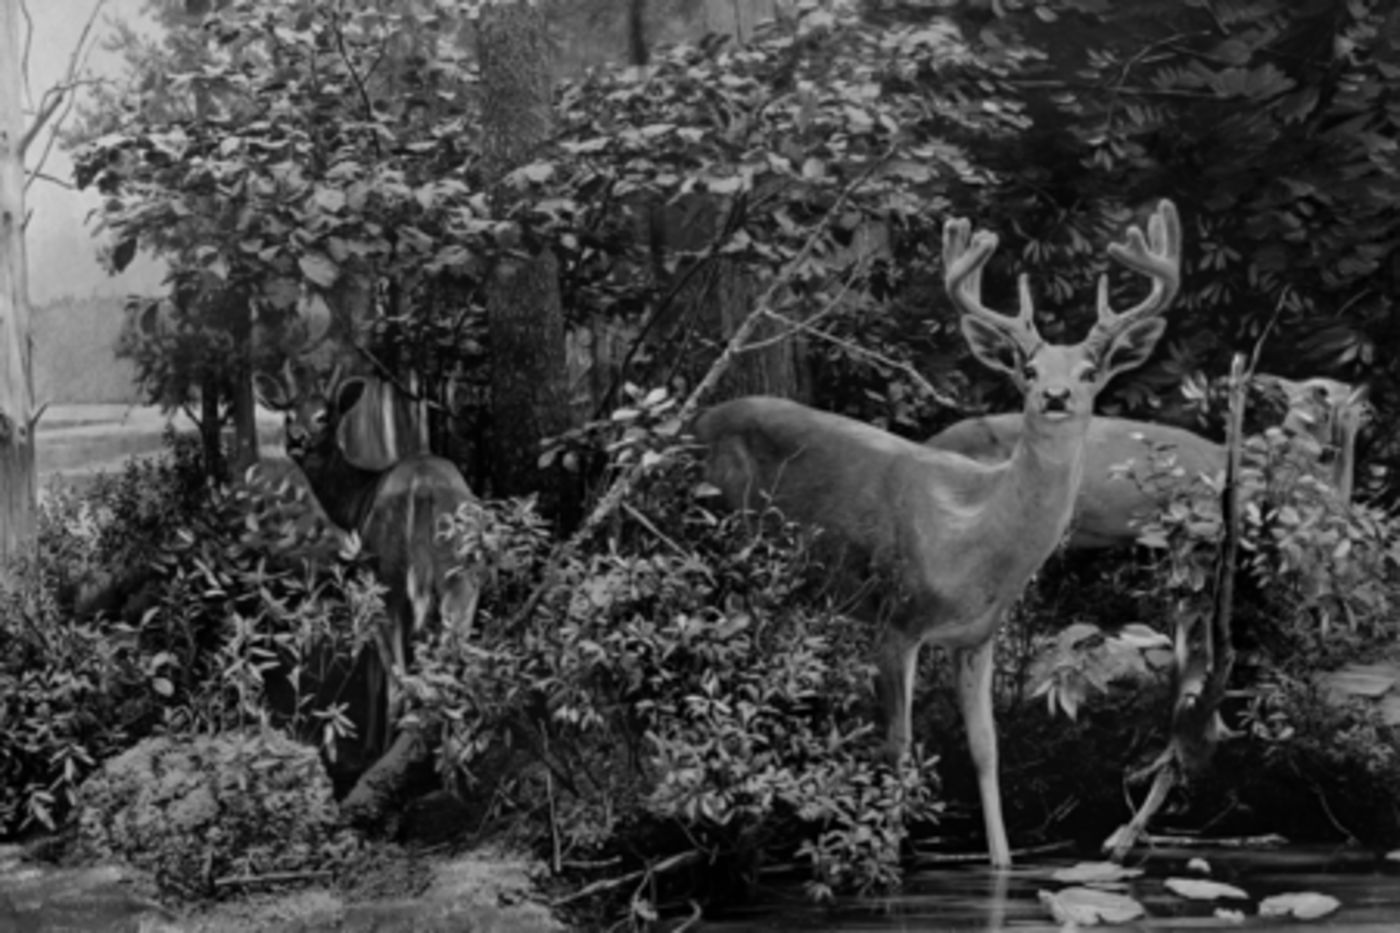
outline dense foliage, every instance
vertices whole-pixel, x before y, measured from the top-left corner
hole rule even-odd
[[[17,568],[15,583],[0,589],[0,698],[0,766],[6,778],[0,791],[0,835],[54,827],[66,817],[79,784],[107,757],[154,733],[209,734],[272,722],[325,748],[333,762],[353,728],[342,691],[344,676],[338,672],[368,636],[368,622],[379,609],[377,589],[350,554],[345,558],[310,537],[303,520],[276,507],[274,495],[245,486],[229,492],[209,488],[192,444],[181,441],[168,461],[137,461],[82,494],[56,491],[40,507],[40,552],[32,565]],[[315,565],[305,562],[314,547]]]
[[[172,404],[231,389],[236,367],[273,368],[309,338],[327,332],[406,384],[411,373],[462,426],[484,411],[484,283],[502,257],[548,248],[558,259],[568,318],[578,331],[606,322],[627,341],[603,388],[578,407],[600,415],[558,438],[542,456],[607,477],[635,463],[646,475],[596,548],[560,554],[528,502],[490,502],[458,517],[460,544],[492,579],[471,644],[435,640],[408,682],[414,718],[438,740],[439,776],[563,865],[621,865],[644,873],[629,906],[640,922],[697,891],[728,893],[774,863],[797,865],[814,896],[897,884],[902,848],[944,812],[942,796],[973,799],[960,752],[898,770],[878,764],[868,726],[866,632],[838,612],[812,543],[792,527],[719,517],[703,495],[667,390],[690,384],[709,365],[720,330],[692,294],[698,282],[732,299],[776,283],[769,319],[800,332],[810,395],[822,404],[913,435],[962,412],[1009,404],[1009,388],[974,371],[938,287],[937,228],[955,212],[1003,236],[987,282],[989,303],[1008,298],[1015,272],[1032,273],[1050,340],[1081,333],[1092,279],[1107,268],[1102,246],[1159,196],[1171,195],[1187,219],[1186,285],[1160,360],[1117,385],[1106,407],[1196,417],[1210,393],[1175,393],[1259,341],[1265,369],[1373,380],[1382,424],[1395,409],[1400,237],[1396,17],[1383,3],[1175,2],[864,3],[863,16],[810,3],[742,46],[719,41],[657,49],[647,70],[605,70],[560,83],[557,137],[507,180],[509,199],[483,188],[474,68],[460,50],[465,21],[454,6],[239,2],[134,58],[143,97],[90,120],[78,180],[100,190],[114,268],[147,248],[172,264],[169,295],[136,303],[127,345],[153,398]],[[0,832],[55,821],[93,764],[152,731],[208,733],[273,719],[343,761],[355,715],[323,687],[350,666],[377,608],[372,581],[322,541],[309,560],[293,514],[206,489],[195,465],[177,458],[173,475],[134,472],[85,499],[55,499],[32,586],[6,595],[0,633],[5,723],[0,738]],[[1219,512],[1211,491],[1177,500],[1148,536],[1156,555],[1054,564],[1004,639],[1001,706],[1005,761],[1015,832],[1058,832],[1075,802],[1094,832],[1120,817],[1119,764],[1154,750],[1169,687],[1161,633],[1206,603]],[[1292,443],[1276,432],[1253,440],[1243,579],[1254,589],[1240,624],[1245,701],[1229,715],[1247,734],[1226,748],[1261,798],[1314,803],[1321,773],[1344,769],[1356,803],[1393,811],[1397,747],[1364,704],[1322,703],[1313,667],[1372,654],[1393,639],[1398,555],[1391,519],[1371,507],[1341,507],[1315,482],[1273,465]],[[128,567],[153,568],[95,619],[70,619],[79,591]],[[955,717],[929,690],[918,733],[951,736]],[[1381,463],[1397,454],[1385,438],[1370,451]]]

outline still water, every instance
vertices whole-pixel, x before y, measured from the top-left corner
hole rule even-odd
[[[1275,850],[1156,849],[1127,863],[1146,872],[1117,889],[1143,903],[1146,917],[1106,929],[1146,931],[1266,930],[1400,933],[1400,863],[1353,850],[1288,848]],[[1006,874],[979,867],[963,867],[911,873],[899,895],[876,899],[849,899],[820,909],[804,902],[800,887],[772,890],[764,903],[730,913],[699,928],[707,933],[742,933],[791,930],[876,933],[883,931],[1018,931],[1022,933],[1058,933],[1063,929],[1041,902],[1037,892],[1061,890],[1069,886],[1051,879],[1053,871],[1074,864],[1073,859],[1041,860],[1019,865]],[[1318,892],[1340,900],[1341,909],[1317,920],[1258,917],[1258,904],[1264,897],[1292,892]],[[1249,900],[1192,901],[1173,894],[1164,884],[1168,877],[1209,879],[1234,885],[1248,893]],[[1192,859],[1204,859],[1210,866],[1209,876],[1187,867]],[[1237,912],[1233,919],[1215,917],[1217,906]]]

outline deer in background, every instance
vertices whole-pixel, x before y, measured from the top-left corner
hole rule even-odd
[[[708,478],[735,508],[775,507],[789,519],[815,525],[889,577],[895,588],[878,614],[876,695],[887,729],[887,751],[898,760],[911,744],[911,705],[918,655],[923,644],[938,644],[952,651],[960,707],[977,776],[991,864],[1009,867],[1010,853],[1001,809],[992,700],[994,637],[1004,614],[1060,542],[1070,522],[1084,469],[1085,449],[1095,397],[1114,375],[1144,363],[1166,327],[1162,315],[1179,289],[1181,229],[1174,205],[1164,199],[1150,219],[1147,236],[1132,226],[1124,243],[1109,245],[1109,256],[1151,280],[1150,292],[1138,305],[1119,313],[1110,306],[1107,276],[1099,280],[1097,321],[1081,344],[1049,345],[1038,335],[1027,277],[1020,276],[1020,314],[1014,317],[991,311],[981,301],[981,275],[999,240],[959,218],[944,223],[943,254],[946,290],[961,315],[962,334],[981,363],[1007,374],[1024,394],[1023,429],[1005,461],[990,464],[921,445],[857,421],[777,398],[746,396],[711,408],[696,421],[696,437],[708,447]]]
[[[1084,472],[1068,544],[1073,549],[1119,548],[1135,544],[1141,522],[1151,518],[1175,491],[1189,489],[1202,476],[1224,475],[1225,447],[1188,430],[1163,424],[1111,417],[1095,417],[1088,428]],[[1274,376],[1257,376],[1255,384],[1280,390],[1288,407],[1282,427],[1294,438],[1295,465],[1328,482],[1342,503],[1351,501],[1356,439],[1366,411],[1365,390],[1322,377],[1297,382]],[[953,451],[983,462],[999,462],[1009,458],[1023,430],[1023,416],[1017,412],[970,418],[955,423],[926,442],[932,448]],[[1157,456],[1170,456],[1173,473],[1158,469],[1153,462]]]
[[[287,453],[304,472],[325,513],[341,528],[356,532],[385,591],[386,620],[373,631],[378,668],[369,679],[384,702],[372,696],[365,745],[382,753],[402,707],[399,682],[411,660],[413,638],[441,626],[465,636],[471,631],[481,585],[475,568],[462,566],[450,543],[440,537],[440,520],[477,499],[454,464],[443,458],[421,452],[400,458],[388,409],[395,399],[385,384],[359,376],[341,381],[335,374],[325,381],[299,379],[290,365],[279,379],[259,376],[259,399],[269,408],[284,412]]]

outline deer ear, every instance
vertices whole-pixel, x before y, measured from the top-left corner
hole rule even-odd
[[[343,418],[355,408],[366,391],[368,381],[363,378],[357,377],[343,381],[335,391],[334,400],[335,411],[338,416]]]
[[[975,357],[990,368],[1004,372],[1019,382],[1025,361],[1025,352],[1019,341],[1007,330],[976,317],[962,316],[961,321],[962,333]]]
[[[256,398],[264,407],[276,411],[287,411],[291,409],[294,403],[286,385],[283,381],[267,373],[257,371],[252,379]]]
[[[1120,372],[1138,367],[1145,363],[1166,328],[1166,320],[1160,317],[1151,317],[1134,322],[1116,334],[1110,342],[1103,356],[1103,378],[1105,382]]]
[[[382,401],[384,386],[379,380],[356,377],[343,382],[336,393],[335,403],[338,422],[336,429],[336,442],[348,462],[354,466],[371,471],[382,471],[391,467],[403,456],[397,445],[395,426],[385,420]]]

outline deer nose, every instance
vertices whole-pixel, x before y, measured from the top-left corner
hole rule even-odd
[[[1042,396],[1047,410],[1061,411],[1067,410],[1072,391],[1067,387],[1048,387],[1042,390]]]

